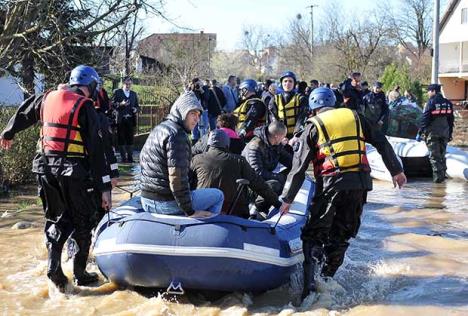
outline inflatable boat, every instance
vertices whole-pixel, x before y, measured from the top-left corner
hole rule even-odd
[[[412,177],[432,177],[432,171],[429,159],[429,150],[424,142],[417,142],[416,140],[403,138],[386,136],[388,140],[402,164],[406,175]],[[447,169],[447,174],[450,178],[468,181],[468,153],[461,149],[447,145],[446,159]],[[391,175],[387,170],[380,155],[372,145],[367,144],[367,155],[371,169],[371,176],[377,179],[387,181],[391,181]]]
[[[97,266],[108,279],[120,285],[167,289],[171,293],[192,289],[223,291],[238,291],[261,292],[278,287],[288,282],[290,275],[303,260],[302,243],[300,238],[301,228],[306,222],[308,207],[314,192],[314,184],[309,177],[304,182],[288,214],[282,216],[273,208],[266,221],[249,220],[227,215],[219,215],[208,218],[198,219],[179,216],[170,216],[144,212],[139,197],[135,197],[114,209],[109,217],[103,218],[96,231],[94,249]]]

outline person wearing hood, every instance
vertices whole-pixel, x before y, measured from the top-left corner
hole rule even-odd
[[[220,212],[223,204],[224,198],[222,191],[213,188],[190,191],[189,173],[191,158],[191,142],[188,134],[194,129],[200,119],[200,115],[203,109],[195,94],[191,91],[186,91],[176,100],[165,120],[153,129],[145,143],[140,155],[141,173],[141,199],[144,210],[148,212],[171,215],[185,215],[195,217],[207,217]]]
[[[254,138],[247,144],[242,153],[250,165],[258,175],[260,175],[275,192],[279,194],[281,192],[286,180],[286,176],[292,165],[292,156],[284,147],[282,142],[287,132],[286,126],[281,121],[275,121],[266,126],[255,129],[254,134]],[[274,171],[278,165],[279,162],[288,169],[277,174]]]
[[[268,106],[269,116],[269,121],[281,121],[287,128],[287,138],[291,139],[295,133],[301,130],[304,123],[307,117],[308,109],[307,96],[299,94],[294,90],[297,81],[294,73],[290,71],[286,71],[280,78],[280,81],[282,92],[274,96],[271,100]]]
[[[222,212],[224,214],[228,214],[230,207],[235,199],[237,186],[235,181],[240,178],[249,180],[249,188],[254,192],[259,195],[268,203],[277,207],[281,206],[278,196],[256,172],[255,172],[243,156],[227,152],[230,145],[230,138],[223,130],[218,129],[211,132],[208,141],[209,148],[207,152],[198,155],[193,158],[191,168],[195,175],[197,188],[218,188],[223,191],[225,197]],[[232,206],[232,211],[231,215],[247,218],[249,217],[249,213],[247,193],[244,190],[234,206]]]

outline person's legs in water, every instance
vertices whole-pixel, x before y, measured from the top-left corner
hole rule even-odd
[[[191,194],[192,194],[192,206],[195,211],[205,210],[211,212],[215,215],[221,212],[224,200],[224,195],[222,191],[218,189],[212,188],[208,188],[202,189],[193,190]]]
[[[60,191],[60,187],[55,177],[49,174],[37,175],[38,187],[38,192],[42,202],[46,221],[44,231],[46,239],[46,244],[48,252],[48,260],[47,277],[56,285],[60,292],[64,292],[68,279],[64,274],[61,265],[61,256],[63,247],[65,242],[72,231],[71,224],[67,217],[68,213]]]
[[[315,197],[312,204],[309,208],[310,210],[310,215],[306,224],[302,229],[301,238],[303,242],[304,264],[303,262],[304,284],[302,298],[303,299],[316,290],[316,278],[325,260],[324,255],[324,245],[327,243],[335,214],[335,207],[333,203],[334,198],[339,194],[333,190],[328,190],[328,192],[319,195]]]
[[[356,236],[358,232],[361,223],[360,219],[362,212],[366,192],[363,190],[349,190],[345,191],[341,191],[334,201],[336,208],[336,213],[334,217],[332,226],[330,230],[328,242],[325,247],[325,255],[326,259],[325,264],[322,269],[322,275],[326,277],[333,277],[338,269],[342,264],[349,244],[348,240]]]
[[[98,281],[98,275],[95,273],[90,273],[86,271],[87,260],[91,243],[91,232],[94,226],[98,206],[94,197],[94,187],[92,182],[87,180],[82,180],[72,179],[68,177],[63,177],[60,182],[63,189],[64,195],[70,211],[72,219],[74,231],[70,237],[75,241],[78,247],[73,259],[73,265],[74,279],[77,285],[86,285]]]

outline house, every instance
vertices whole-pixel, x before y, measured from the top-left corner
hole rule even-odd
[[[206,64],[209,69],[212,57],[216,47],[216,39],[217,37],[215,33],[205,33],[202,31],[198,33],[155,33],[139,41],[136,51],[137,56],[136,67],[136,72],[141,72],[155,70],[162,70],[166,67],[170,66],[176,58],[191,58],[202,64]]]
[[[448,5],[447,9],[440,22],[439,53],[439,81],[443,86],[442,88],[445,96],[452,101],[459,102],[468,99],[468,0],[452,0]]]

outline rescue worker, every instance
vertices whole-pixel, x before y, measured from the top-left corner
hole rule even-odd
[[[194,157],[192,160],[191,168],[195,175],[197,189],[204,188],[217,188],[224,192],[224,202],[222,210],[223,215],[228,213],[232,205],[232,212],[231,215],[247,218],[249,217],[249,203],[246,190],[243,190],[235,205],[232,204],[235,199],[237,187],[236,180],[241,178],[249,181],[248,187],[255,193],[263,197],[269,204],[279,208],[281,204],[276,193],[272,191],[263,178],[254,171],[245,158],[240,155],[227,152],[230,145],[230,138],[222,129],[216,129],[210,133],[208,143],[209,147],[208,151]]]
[[[294,88],[296,84],[296,77],[294,73],[290,71],[287,71],[282,74],[280,78],[280,82],[282,90],[281,94],[276,94],[274,98],[272,98],[268,107],[270,117],[271,121],[280,120],[287,128],[287,138],[290,139],[301,129],[307,117],[308,108],[307,105],[307,97],[299,94],[295,92]]]
[[[117,187],[119,175],[118,165],[113,146],[113,130],[108,115],[111,110],[110,101],[105,90],[102,86],[102,79],[98,86],[98,97],[94,104],[98,115],[104,148],[105,157],[109,168],[112,188]],[[98,210],[96,218],[96,225],[100,222],[107,211],[98,204]],[[97,201],[99,201],[100,196],[98,187],[95,190]]]
[[[372,189],[370,170],[366,156],[365,142],[370,143],[377,148],[393,178],[394,183],[401,187],[406,183],[406,178],[391,146],[383,134],[373,129],[364,117],[349,109],[343,108],[335,109],[335,95],[331,89],[322,87],[315,89],[311,94],[308,102],[313,116],[308,119],[304,130],[294,145],[294,156],[292,169],[288,176],[282,195],[283,203],[279,211],[287,213],[305,178],[305,174],[311,161],[313,163],[316,187],[307,224],[303,227],[301,238],[303,242],[304,262],[304,285],[302,300],[315,290],[315,276],[318,268],[324,264],[320,274],[326,277],[332,277],[343,262],[345,253],[349,245],[348,240],[357,234],[360,224],[360,219],[367,192]]]
[[[81,65],[72,70],[69,82],[70,89],[61,89],[49,92],[44,95],[30,97],[21,105],[6,127],[0,138],[0,144],[5,150],[10,147],[15,134],[32,126],[39,121],[42,125],[38,152],[33,161],[33,172],[37,174],[38,185],[46,220],[45,227],[45,234],[48,253],[47,277],[63,292],[68,281],[61,268],[61,255],[64,244],[69,236],[75,241],[77,251],[73,260],[73,272],[76,285],[87,285],[98,280],[97,273],[89,273],[85,270],[91,241],[91,231],[94,227],[97,208],[94,190],[98,188],[101,193],[101,206],[108,211],[111,207],[111,181],[103,148],[102,133],[92,99],[96,97],[99,78],[97,73],[92,67]]]
[[[240,91],[241,103],[234,111],[238,118],[238,123],[237,128],[239,132],[239,136],[249,141],[253,136],[253,131],[255,128],[265,124],[266,111],[266,107],[262,100],[258,98],[256,93],[257,87],[257,82],[252,79],[247,79],[242,82],[239,87]]]
[[[366,94],[363,98],[363,114],[374,127],[379,129],[385,134],[388,128],[389,110],[385,94],[382,90],[382,86],[383,86],[381,82],[375,82],[372,91]]]
[[[417,142],[423,139],[426,143],[429,150],[429,158],[433,172],[433,182],[440,183],[444,181],[446,176],[446,151],[447,143],[452,140],[452,135],[454,124],[453,106],[451,102],[442,96],[441,91],[441,86],[438,84],[430,84],[427,89],[429,98],[426,104],[423,113],[420,128],[416,137]]]

